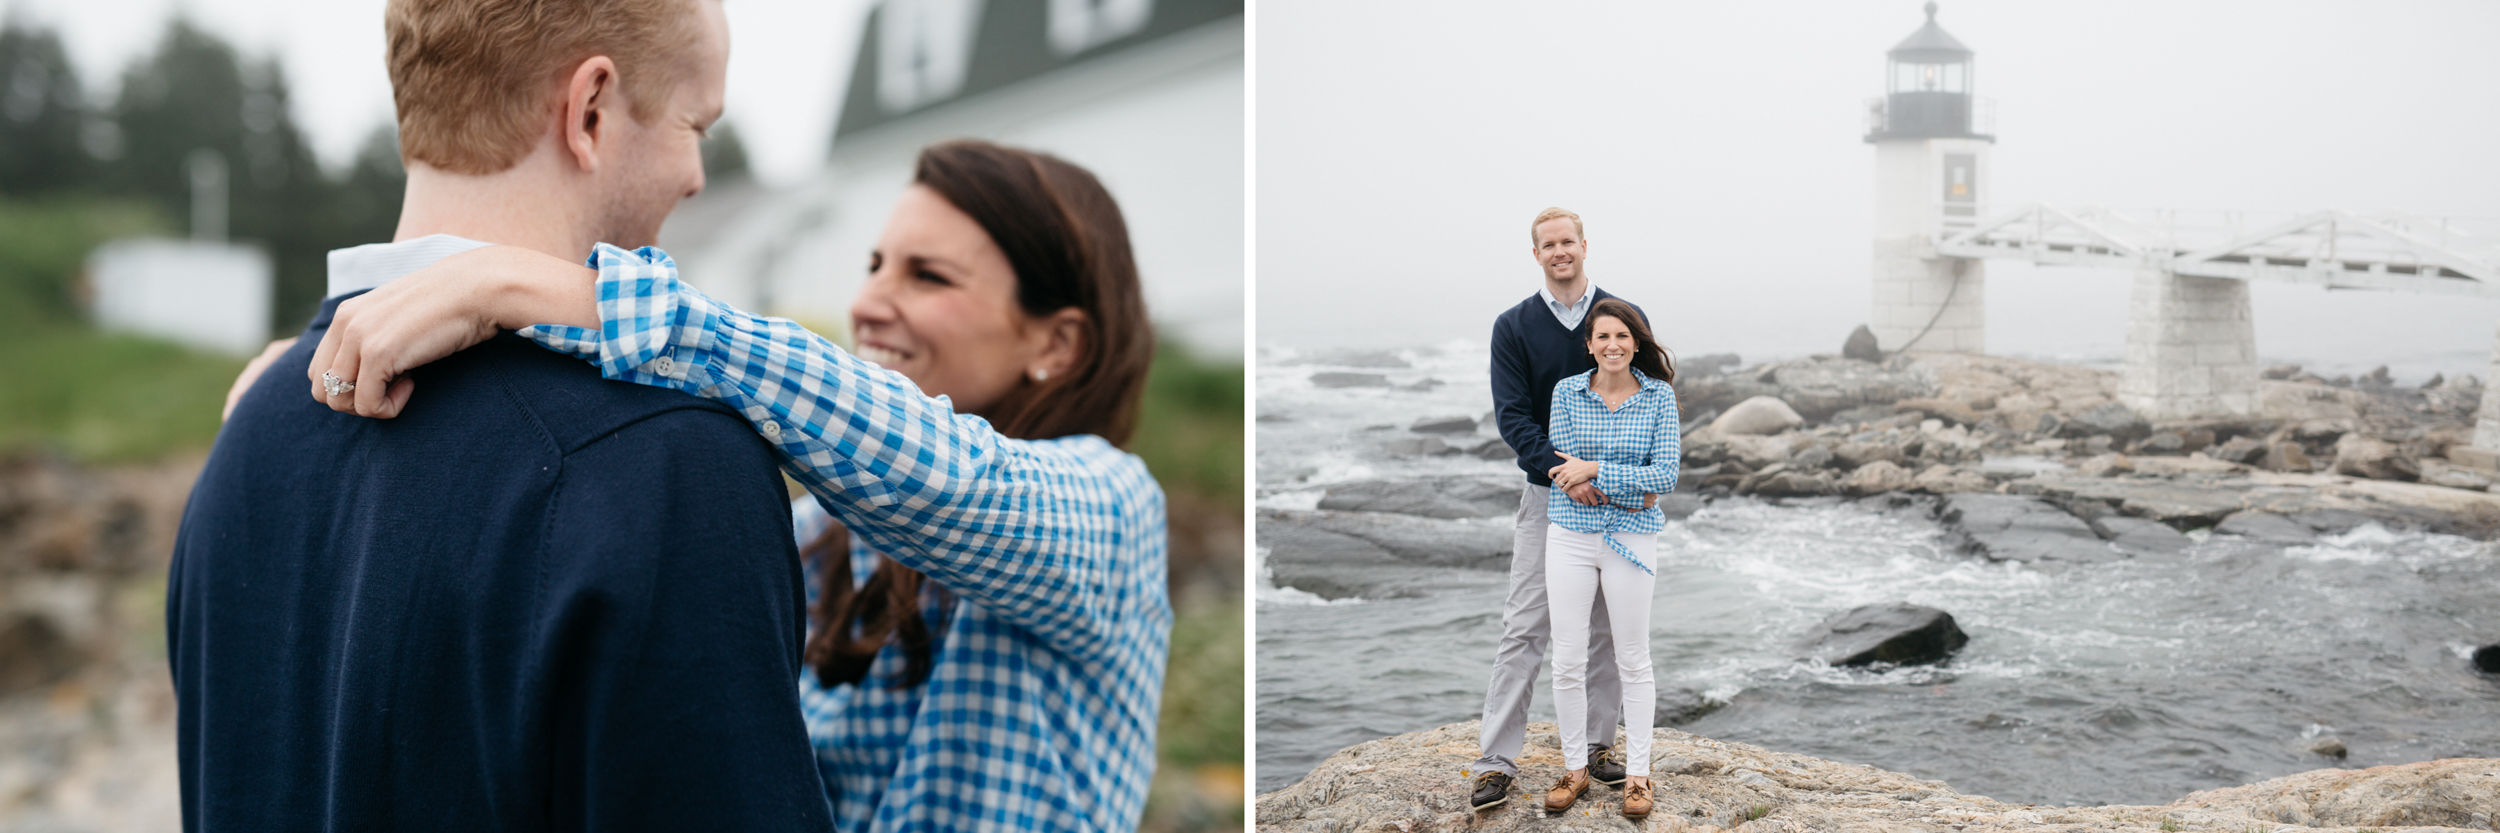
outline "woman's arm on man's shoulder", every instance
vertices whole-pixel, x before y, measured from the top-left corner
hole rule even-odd
[[[851,530],[876,548],[1062,647],[1082,652],[1109,638],[1127,606],[1142,602],[1124,588],[1160,588],[1165,532],[1162,495],[1140,460],[1093,436],[1029,442],[1002,437],[981,417],[956,413],[947,398],[927,396],[908,378],[858,358],[789,320],[752,315],[713,299],[679,281],[674,262],[654,248],[630,252],[603,244],[595,255],[601,328],[529,327],[520,332],[546,347],[592,360],[607,378],[675,389],[723,402],[742,413],[783,459],[785,469]],[[1139,579],[1141,570],[1159,574],[1152,582]]]

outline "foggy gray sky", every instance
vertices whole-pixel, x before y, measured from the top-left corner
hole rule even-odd
[[[197,25],[230,41],[249,57],[277,56],[283,61],[297,120],[326,166],[344,166],[368,135],[392,121],[393,111],[384,60],[382,14],[386,0],[0,0],[0,15],[18,16],[60,32],[90,94],[108,102],[130,62],[154,50],[176,10],[186,11]],[[733,43],[727,90],[727,118],[737,126],[757,174],[770,183],[789,183],[817,170],[827,156],[835,108],[848,75],[853,46],[867,8],[866,0],[735,0],[725,5]]]
[[[1922,24],[1920,2],[1343,2],[1264,0],[1257,5],[1257,339],[1262,346],[1412,345],[1485,338],[1492,315],[1535,290],[1541,278],[1527,251],[1527,220],[1548,204],[1586,216],[1591,277],[1650,309],[1670,346],[1685,354],[1739,351],[1749,358],[1834,351],[1868,314],[1873,148],[1863,142],[1862,101],[1882,93],[1884,52]],[[2385,211],[2467,216],[2500,231],[2500,49],[2500,3],[2472,0],[2357,3],[1941,0],[1939,23],[1976,51],[1977,93],[1996,99],[1995,203],[2089,203],[2119,208]],[[2354,292],[2260,282],[2253,293],[2261,357],[2484,374],[2500,315],[2500,300]],[[1988,262],[1990,352],[2116,358],[2123,341],[2129,274]]]

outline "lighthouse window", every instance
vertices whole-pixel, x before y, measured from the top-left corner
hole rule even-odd
[[[1962,93],[1969,91],[1969,66],[1965,63],[1932,64],[1928,63],[1894,63],[1893,67],[1892,92],[1939,92]]]

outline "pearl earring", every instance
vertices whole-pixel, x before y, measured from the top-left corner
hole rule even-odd
[[[1031,373],[1032,379],[1036,382],[1041,382],[1046,381],[1049,377],[1049,371],[1045,368],[1036,368]]]

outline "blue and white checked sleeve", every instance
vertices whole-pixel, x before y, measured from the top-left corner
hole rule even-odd
[[[723,402],[745,415],[784,460],[784,469],[864,541],[1078,656],[1111,653],[1121,603],[1108,576],[1118,553],[1139,549],[1124,537],[1163,526],[1127,516],[1161,507],[1160,492],[1140,460],[1093,435],[1034,442],[1004,438],[981,417],[956,413],[946,397],[929,398],[909,379],[856,357],[787,319],[753,316],[721,303],[680,282],[674,261],[655,247],[629,251],[601,243],[593,252],[601,330],[539,324],[518,332],[545,347],[593,361],[606,378],[679,390]]]
[[[1653,409],[1655,416],[1645,465],[1604,462],[1596,481],[1598,490],[1619,501],[1628,496],[1637,501],[1641,495],[1671,493],[1680,472],[1680,425],[1675,394],[1672,387],[1662,382],[1646,384],[1644,392],[1662,399]]]

